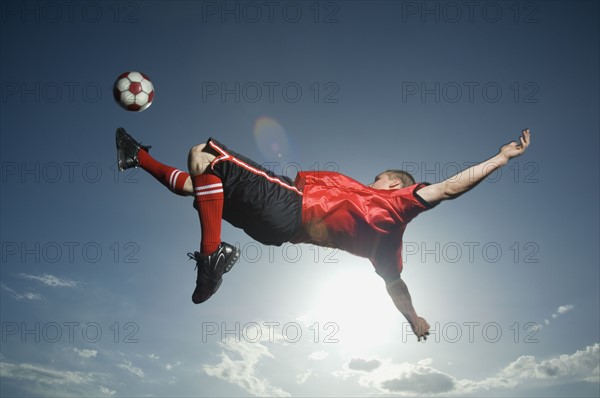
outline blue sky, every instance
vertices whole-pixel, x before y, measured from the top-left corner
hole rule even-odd
[[[596,396],[600,393],[599,279],[599,2],[434,2],[391,1],[271,2],[151,1],[52,3],[3,1],[1,12],[1,279],[1,395],[6,396],[441,396]],[[426,344],[416,342],[368,261],[338,251],[306,245],[263,247],[225,222],[222,239],[240,245],[243,255],[214,297],[199,307],[190,303],[196,275],[186,253],[198,249],[200,227],[190,199],[175,196],[140,169],[117,174],[113,132],[120,125],[152,148],[151,153],[162,162],[184,169],[189,148],[211,136],[279,173],[293,177],[298,169],[334,169],[367,184],[384,168],[406,168],[420,181],[437,182],[476,161],[485,160],[529,126],[533,143],[526,154],[459,199],[442,204],[412,221],[405,234],[405,278],[417,311],[435,328]],[[126,112],[115,104],[110,90],[118,74],[135,69],[150,76],[157,92],[153,106],[141,113]],[[270,130],[281,150],[274,153],[266,136]]]

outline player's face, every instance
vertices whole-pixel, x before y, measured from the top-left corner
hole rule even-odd
[[[381,173],[375,177],[375,179],[373,183],[368,186],[377,189],[384,189],[388,190],[391,189],[395,189],[397,188],[396,183],[397,185],[397,180],[392,180],[390,179],[388,174],[386,173]]]

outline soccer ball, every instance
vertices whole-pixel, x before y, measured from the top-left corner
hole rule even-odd
[[[118,104],[128,111],[132,111],[141,112],[148,108],[152,103],[154,96],[154,90],[153,85],[149,77],[142,73],[131,71],[120,75],[114,83],[113,92],[114,97]]]

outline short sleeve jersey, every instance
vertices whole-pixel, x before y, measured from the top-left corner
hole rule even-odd
[[[417,191],[428,184],[421,183],[395,190],[384,190],[368,187],[347,176],[334,172],[316,171],[318,172],[299,172],[294,183],[303,192],[302,209],[302,233],[294,242],[312,243],[317,245],[338,248],[358,256],[368,258],[374,266],[376,271],[383,279],[388,280],[396,278],[402,270],[402,239],[407,224],[420,213],[433,207],[418,195]]]

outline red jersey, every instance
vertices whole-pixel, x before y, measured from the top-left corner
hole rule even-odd
[[[427,185],[422,183],[395,190],[382,190],[369,187],[339,173],[319,171],[317,172],[299,172],[296,178],[295,185],[303,191],[302,210],[303,233],[293,243],[311,243],[323,246],[338,248],[353,254],[370,259],[379,275],[388,280],[397,277],[402,270],[402,237],[407,224],[421,212],[433,207],[416,194],[418,190]]]

